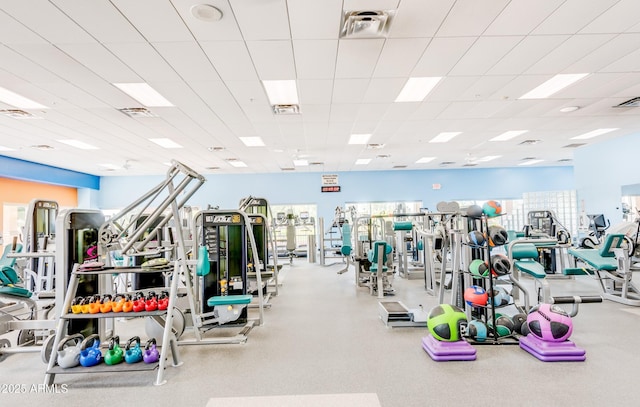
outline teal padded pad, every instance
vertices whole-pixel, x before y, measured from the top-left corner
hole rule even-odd
[[[566,268],[563,270],[563,274],[568,276],[577,275],[583,275],[590,274],[590,275],[594,274],[594,273],[593,269],[579,268]]]
[[[0,285],[18,284],[20,280],[18,275],[12,267],[2,266],[0,269]]]
[[[344,246],[344,244],[341,248],[341,251],[342,255],[347,256],[351,254],[351,246]]]
[[[603,257],[615,257],[615,254],[612,249],[619,248],[621,247],[624,241],[624,234],[610,234],[606,236],[605,240],[599,249],[599,255]]]
[[[604,257],[600,255],[600,249],[584,249],[572,248],[568,250],[568,253],[579,259],[583,261],[590,266],[597,270],[614,271],[618,269],[618,263],[615,257]]]
[[[526,259],[536,259],[540,256],[537,247],[532,243],[523,243],[521,244],[517,244],[511,247],[511,254],[512,258],[517,260]]]
[[[208,306],[227,305],[248,304],[252,301],[253,296],[248,294],[246,295],[239,295],[217,296],[212,297],[207,300]]]
[[[206,246],[200,246],[198,249],[198,257],[196,267],[196,275],[201,276],[205,276],[210,273],[210,265],[208,253],[208,250]]]
[[[22,251],[22,244],[18,243],[17,242],[15,249],[16,250],[12,250],[12,246],[11,244],[6,246],[1,257],[0,258],[0,267],[11,267],[15,266],[16,258],[8,258],[7,255],[11,253],[18,253]]]
[[[412,222],[408,221],[400,221],[398,222],[394,222],[393,225],[393,230],[396,231],[403,231],[412,230],[413,224],[412,226]]]
[[[5,295],[24,298],[29,298],[32,296],[32,292],[26,289],[21,287],[9,286],[0,286],[0,295]]]
[[[514,266],[520,271],[528,274],[538,279],[545,278],[546,274],[544,268],[541,264],[534,260],[528,259],[518,260],[514,262]]]

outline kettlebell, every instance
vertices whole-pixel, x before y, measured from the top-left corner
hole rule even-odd
[[[101,313],[105,313],[112,312],[113,303],[112,302],[112,296],[109,294],[105,294],[102,298],[100,307],[100,311]]]
[[[82,313],[82,309],[83,297],[75,297],[71,304],[71,312],[74,314],[78,314]]]
[[[60,343],[57,350],[57,356],[56,360],[58,365],[63,368],[70,368],[78,366],[80,362],[79,360],[81,349],[81,344],[84,338],[81,334],[74,334],[63,338]],[[73,345],[69,345],[70,342],[74,342]]]
[[[89,367],[97,365],[102,362],[102,354],[100,350],[100,340],[99,335],[93,334],[84,339],[81,344],[81,350],[79,360],[80,364],[85,367]],[[88,345],[91,343],[91,346]]]
[[[115,336],[111,338],[107,352],[105,353],[104,360],[107,365],[115,365],[121,363],[123,360],[124,351],[119,344],[119,336]]]
[[[131,312],[132,312],[133,308],[133,301],[129,295],[126,295],[125,297],[125,301],[122,308],[122,311],[126,313]]]
[[[163,290],[158,298],[158,304],[157,309],[160,310],[166,310],[168,307],[169,300],[169,296],[168,292],[164,291]]]
[[[143,360],[143,353],[140,344],[140,339],[137,335],[128,340],[125,350],[124,358],[126,363],[130,364],[139,362]]]
[[[145,300],[144,296],[141,292],[137,292],[135,298],[133,302],[133,312],[141,312],[145,310]]]
[[[83,298],[80,305],[80,309],[81,313],[86,314],[90,313],[89,312],[89,306],[92,300],[92,296],[86,296],[88,297]]]
[[[126,300],[124,296],[123,296],[119,294],[117,295],[116,295],[112,302],[112,312],[117,313],[122,312]]]
[[[153,311],[157,310],[158,306],[158,304],[155,292],[151,291],[152,292],[149,292],[145,302],[145,310],[148,311]]]
[[[100,312],[101,303],[100,300],[100,296],[96,295],[94,295],[91,299],[89,304],[88,305],[89,313],[91,314],[95,314]]]
[[[146,363],[154,363],[159,361],[159,352],[156,346],[156,338],[152,338],[147,341],[143,355],[143,361]]]

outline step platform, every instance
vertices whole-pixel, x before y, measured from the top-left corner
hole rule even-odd
[[[537,338],[530,334],[520,338],[519,343],[520,347],[538,359],[545,362],[568,361],[582,361],[586,360],[586,351],[583,349],[575,345],[572,341],[568,340],[561,342],[548,342]]]
[[[468,361],[476,359],[476,349],[471,346],[470,344],[463,340],[452,342],[440,341],[434,338],[430,334],[422,338],[422,347],[434,361]]]

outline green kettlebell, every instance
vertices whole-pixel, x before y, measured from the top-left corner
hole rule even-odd
[[[104,360],[107,365],[115,365],[121,363],[123,359],[124,352],[119,343],[119,336],[115,336],[111,338],[109,343],[109,347],[104,357]]]

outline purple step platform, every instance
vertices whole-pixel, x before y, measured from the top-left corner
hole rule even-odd
[[[428,335],[422,338],[422,347],[434,361],[461,361],[476,360],[476,350],[464,340],[454,342],[438,341],[430,335]]]
[[[540,360],[545,362],[566,361],[582,361],[586,360],[586,353],[584,349],[577,347],[574,343],[569,340],[562,342],[547,342],[537,338],[530,334],[520,338],[519,344],[521,348],[525,350]]]

